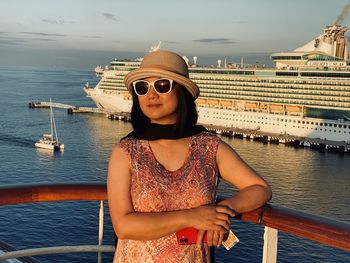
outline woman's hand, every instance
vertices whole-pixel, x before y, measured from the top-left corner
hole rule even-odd
[[[205,205],[189,210],[190,214],[191,225],[195,228],[199,230],[197,237],[197,244],[201,244],[203,240],[205,234],[207,231],[207,242],[208,246],[217,246],[221,245],[225,235],[229,230],[230,221],[230,217],[233,217],[235,214],[229,207],[225,206],[221,206]]]
[[[234,212],[230,208],[226,206],[210,205],[206,205],[195,208],[189,210],[190,215],[190,222],[191,226],[199,230],[214,230],[216,231],[225,232],[229,230],[230,218],[234,216]]]
[[[197,244],[200,243],[202,243],[202,239],[204,238],[204,234],[206,233],[207,241],[207,245],[210,246],[221,246],[223,241],[227,238],[228,231],[224,232],[210,230],[206,231],[202,231],[202,230],[198,232]]]

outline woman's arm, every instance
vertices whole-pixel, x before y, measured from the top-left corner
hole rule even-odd
[[[240,213],[253,210],[261,206],[271,199],[272,193],[270,186],[248,165],[247,165],[231,147],[222,141],[219,145],[217,155],[217,164],[222,178],[240,190],[237,194],[220,202],[219,205],[225,205]]]
[[[218,148],[217,155],[217,165],[222,178],[240,190],[238,193],[230,197],[219,202],[218,205],[222,205],[228,207],[237,213],[248,212],[261,206],[271,199],[272,192],[270,187],[251,167],[247,165],[231,147],[225,143],[221,141]],[[207,231],[208,246],[220,246],[224,238],[223,232],[213,231]],[[199,236],[197,242],[201,242],[204,235],[204,231],[199,231]]]
[[[114,229],[118,237],[122,239],[149,240],[159,238],[173,233],[187,227],[194,227],[198,229],[209,229],[224,232],[229,228],[229,216],[233,215],[232,211],[226,206],[203,206],[191,209],[168,212],[145,213],[135,212],[132,204],[130,192],[130,161],[128,156],[120,147],[116,146],[112,153],[109,164],[107,185],[108,193],[108,200],[110,213]]]

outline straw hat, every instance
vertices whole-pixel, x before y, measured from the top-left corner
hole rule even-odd
[[[139,68],[132,71],[127,74],[124,79],[124,82],[129,92],[132,94],[133,82],[142,79],[149,77],[157,77],[168,78],[185,87],[190,93],[195,100],[199,95],[199,88],[193,81],[189,79],[188,67],[184,59],[177,54],[166,50],[158,50],[149,53],[144,57]]]

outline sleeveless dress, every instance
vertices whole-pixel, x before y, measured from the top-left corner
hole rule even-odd
[[[148,141],[131,138],[126,138],[118,144],[127,154],[131,163],[131,193],[132,203],[136,212],[156,212],[182,210],[196,207],[207,204],[215,203],[218,182],[219,178],[219,174],[216,162],[216,153],[220,139],[215,135],[208,132],[202,132],[191,137],[188,150],[188,154],[182,167],[175,171],[169,171],[157,161],[149,145]],[[121,262],[158,262],[156,263],[165,262],[210,262],[210,249],[205,243],[198,247],[196,244],[186,245],[179,245],[177,241],[176,233],[172,234],[155,240],[140,241],[136,240],[119,239],[114,258],[114,263]]]

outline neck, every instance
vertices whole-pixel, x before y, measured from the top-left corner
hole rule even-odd
[[[126,137],[130,137],[133,138],[153,141],[154,140],[162,140],[166,141],[171,140],[175,140],[192,136],[206,130],[203,126],[199,126],[195,125],[186,129],[185,130],[185,131],[181,133],[176,129],[176,125],[174,124],[170,124],[164,125],[156,123],[150,123],[144,130],[140,132],[133,131]]]

